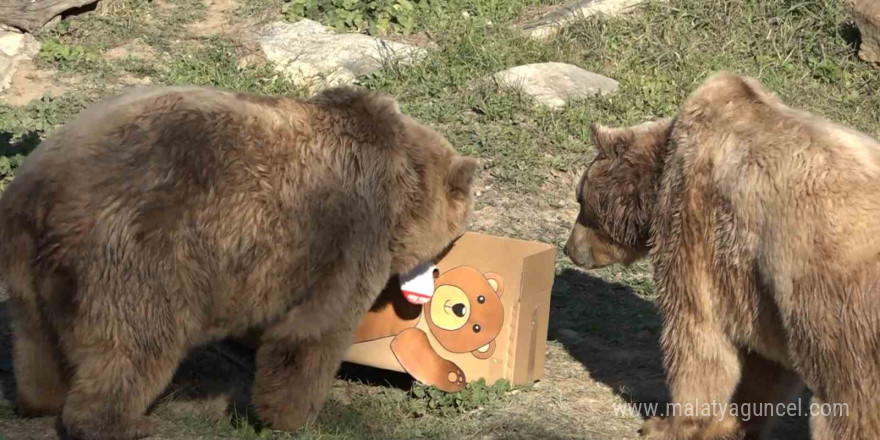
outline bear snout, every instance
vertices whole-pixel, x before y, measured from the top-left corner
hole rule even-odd
[[[573,228],[564,250],[565,255],[576,265],[583,268],[590,268],[593,263],[591,248],[587,239],[586,228],[581,225],[576,223]]]

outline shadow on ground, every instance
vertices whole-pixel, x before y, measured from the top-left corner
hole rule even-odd
[[[655,304],[636,295],[628,285],[608,282],[585,272],[573,269],[564,269],[557,276],[554,282],[549,323],[548,339],[559,341],[571,355],[588,369],[593,379],[607,385],[629,402],[664,402],[668,400],[659,346],[660,320]]]
[[[581,270],[565,269],[558,274],[554,283],[548,339],[559,341],[575,359],[587,368],[593,379],[607,385],[629,403],[659,403],[658,408],[662,414],[669,397],[664,375],[659,340],[661,329],[661,320],[654,302],[639,297],[628,285],[608,282]],[[779,420],[770,438],[792,440],[809,438],[808,418],[796,416],[786,416]],[[805,391],[799,398],[800,413],[805,414],[809,409],[809,392]]]
[[[35,149],[40,143],[41,131],[29,131],[21,135],[14,142],[15,136],[12,132],[0,132],[0,157],[5,157],[10,158],[18,155],[25,156]]]
[[[154,413],[163,404],[171,404],[171,412],[186,411],[194,408],[216,421],[225,417],[235,426],[249,425],[258,433],[262,428],[250,403],[249,390],[254,377],[255,364],[254,351],[232,341],[222,341],[194,349],[180,365],[171,383],[160,397],[154,402],[149,411]],[[12,333],[10,325],[8,301],[5,292],[0,291],[0,388],[3,400],[0,410],[0,440],[5,435],[13,440],[41,440],[58,438],[53,417],[23,420],[15,414],[16,391],[12,359]],[[404,374],[344,363],[337,376],[342,379],[361,383],[407,390],[413,386],[412,378]],[[332,419],[336,430],[349,429],[361,435],[357,438],[365,438],[363,430],[369,423],[362,423],[362,419],[370,414],[369,408],[358,408],[329,401],[322,417]]]
[[[571,355],[589,371],[593,379],[607,385],[628,402],[659,403],[661,407],[668,401],[659,346],[660,320],[655,304],[638,296],[626,284],[610,283],[580,270],[566,269],[558,274],[554,283],[548,339],[559,341]],[[226,417],[236,414],[259,429],[248,402],[249,386],[253,379],[254,363],[253,352],[239,345],[225,341],[194,350],[179,368],[171,385],[159,401],[195,401],[223,397]],[[0,383],[4,399],[9,402],[0,419],[13,417],[14,385],[11,358],[11,343],[7,301],[0,297],[0,358]],[[345,363],[337,375],[346,380],[406,390],[412,386],[412,379],[408,375]],[[807,420],[803,417],[785,417],[777,426],[773,438],[791,440],[809,438]],[[363,429],[361,409],[329,403],[327,412],[333,413],[331,418],[355,429]],[[548,438],[545,433],[534,432],[535,426],[517,428],[504,426],[490,430],[501,438],[519,439]],[[809,393],[801,397],[801,409],[809,406]]]

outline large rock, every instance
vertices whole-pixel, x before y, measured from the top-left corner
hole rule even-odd
[[[551,62],[523,65],[499,72],[494,75],[495,80],[500,84],[509,87],[520,88],[525,93],[533,97],[540,104],[554,109],[558,109],[565,106],[568,100],[615,92],[620,84],[616,80],[587,71],[576,66],[563,63]]]
[[[14,31],[0,31],[0,92],[9,88],[13,76],[20,62],[31,58],[39,52],[40,45],[31,34],[24,34]]]
[[[861,42],[859,56],[863,60],[874,63],[880,63],[880,0],[853,0],[853,16],[861,35]]]
[[[598,14],[603,14],[609,16],[615,16],[626,13],[631,12],[635,6],[644,2],[644,0],[577,0],[555,8],[538,19],[515,27],[530,37],[537,39],[546,40],[556,34],[559,30],[575,21]]]
[[[1,0],[0,5],[0,23],[25,30],[30,33],[40,30],[44,25],[63,13],[72,9],[79,8],[96,2],[96,0]]]
[[[353,83],[357,76],[367,74],[382,67],[383,60],[395,59],[401,62],[410,62],[424,54],[424,50],[416,47],[400,43],[387,41],[361,34],[351,33],[336,34],[331,29],[311,20],[305,19],[295,23],[275,22],[266,26],[257,39],[268,60],[274,62],[277,69],[290,77],[294,82],[305,83],[313,92],[325,87]]]

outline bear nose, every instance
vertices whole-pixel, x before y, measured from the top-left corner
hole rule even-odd
[[[580,257],[579,253],[574,249],[574,245],[570,239],[564,249],[564,255],[568,257],[575,265],[580,265],[579,257]]]
[[[464,316],[466,312],[466,308],[464,304],[458,303],[451,308],[453,312],[456,316],[460,317]]]

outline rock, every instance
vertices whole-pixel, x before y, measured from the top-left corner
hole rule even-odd
[[[354,83],[357,76],[364,75],[380,68],[384,59],[395,59],[404,63],[414,61],[426,52],[422,49],[401,43],[387,41],[361,34],[351,33],[337,34],[329,28],[311,20],[304,19],[295,23],[275,22],[266,26],[257,39],[267,59],[275,63],[277,69],[295,82],[303,82],[314,92],[324,87]]]
[[[8,56],[3,53],[0,53],[0,92],[4,91],[10,86],[12,77],[15,71],[14,69],[12,57]]]
[[[57,15],[46,23],[40,30],[45,31],[53,29],[58,25],[60,24],[62,20],[62,16],[61,15]]]
[[[861,40],[859,56],[864,61],[875,63],[880,63],[880,1],[876,0],[853,0],[853,16],[861,35]]]
[[[611,78],[587,71],[576,66],[563,63],[552,62],[517,66],[494,74],[494,78],[499,84],[511,87],[521,88],[523,92],[535,98],[538,103],[555,109],[563,108],[569,99],[580,98],[613,92],[617,90],[619,83]]]
[[[40,30],[43,26],[55,17],[69,10],[82,7],[96,2],[96,0],[2,0],[0,4],[0,23],[25,30],[30,33]]]
[[[36,55],[39,51],[40,47],[40,43],[30,34],[24,34],[14,31],[0,31],[0,92],[4,91],[11,85],[11,81],[19,63],[24,60],[29,59]]]
[[[563,5],[549,12],[535,21],[516,26],[516,29],[535,39],[546,40],[553,36],[563,27],[575,21],[599,14],[614,16],[629,12],[645,0],[577,0]]]

